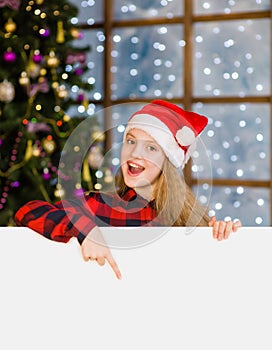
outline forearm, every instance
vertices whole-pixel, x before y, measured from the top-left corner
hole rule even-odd
[[[53,204],[42,201],[36,200],[28,203],[19,209],[15,215],[15,221],[18,226],[26,226],[47,238],[55,241],[67,243],[73,236],[77,238],[80,244],[82,243],[85,237],[95,225],[90,216],[85,213],[81,212],[80,208],[67,201],[66,200],[64,208],[62,203]]]

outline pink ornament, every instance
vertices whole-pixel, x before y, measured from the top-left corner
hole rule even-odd
[[[85,97],[83,93],[79,93],[77,99],[78,102],[82,103],[84,101],[84,97]]]
[[[20,5],[20,0],[0,0],[0,7],[5,7],[5,6],[9,7],[14,10],[18,10]]]
[[[48,173],[44,173],[42,176],[44,180],[49,180],[51,177],[52,176]]]
[[[40,31],[40,36],[44,38],[48,37],[50,34],[49,28],[48,30],[47,28],[45,29],[41,32]]]
[[[15,61],[17,57],[16,53],[12,51],[6,51],[5,53],[4,51],[3,59],[4,57],[4,61],[11,63]]]
[[[85,52],[69,52],[66,58],[66,64],[73,64],[78,63],[85,64],[86,62],[87,57]]]
[[[51,129],[46,123],[42,122],[38,122],[34,123],[35,122],[29,122],[26,127],[28,132],[32,133],[45,132],[50,132],[51,130]]]
[[[78,75],[78,76],[83,74],[83,69],[82,68],[78,68],[75,70],[75,74]]]
[[[37,92],[47,93],[49,90],[49,85],[47,81],[47,79],[43,79],[43,80],[39,82],[36,84],[31,84],[30,91],[29,90],[29,95],[30,97],[34,96]]]
[[[41,62],[43,58],[44,57],[40,54],[34,54],[32,58],[33,62],[38,64],[41,63]]]
[[[83,197],[84,193],[83,189],[75,189],[73,192],[73,193],[75,197]]]
[[[84,36],[82,32],[79,32],[77,38],[78,39],[80,40],[83,39]]]

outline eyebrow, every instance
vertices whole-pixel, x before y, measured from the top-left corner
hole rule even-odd
[[[126,137],[129,136],[131,136],[135,138],[135,136],[129,131],[126,135]]]
[[[155,145],[159,145],[158,144],[155,140],[151,140],[141,139],[143,141],[147,143],[151,143]],[[128,133],[127,132],[126,137],[129,136],[134,137],[132,138],[137,139],[133,133],[132,134],[129,130]]]

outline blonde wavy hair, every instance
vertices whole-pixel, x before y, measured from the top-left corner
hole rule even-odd
[[[167,158],[164,162],[161,174],[154,188],[152,197],[155,209],[162,224],[166,226],[207,226],[210,219],[208,215],[208,209],[200,203],[181,175],[179,175],[175,167],[174,167]],[[118,193],[121,197],[126,191],[128,189],[124,181],[123,175],[120,172],[116,184],[118,189]]]

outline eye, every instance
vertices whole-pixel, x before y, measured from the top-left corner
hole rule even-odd
[[[157,151],[157,148],[156,147],[152,145],[148,145],[147,148],[148,150],[154,152],[152,151]]]
[[[135,141],[133,139],[129,138],[126,140],[127,144],[131,144],[129,145],[135,144]]]

